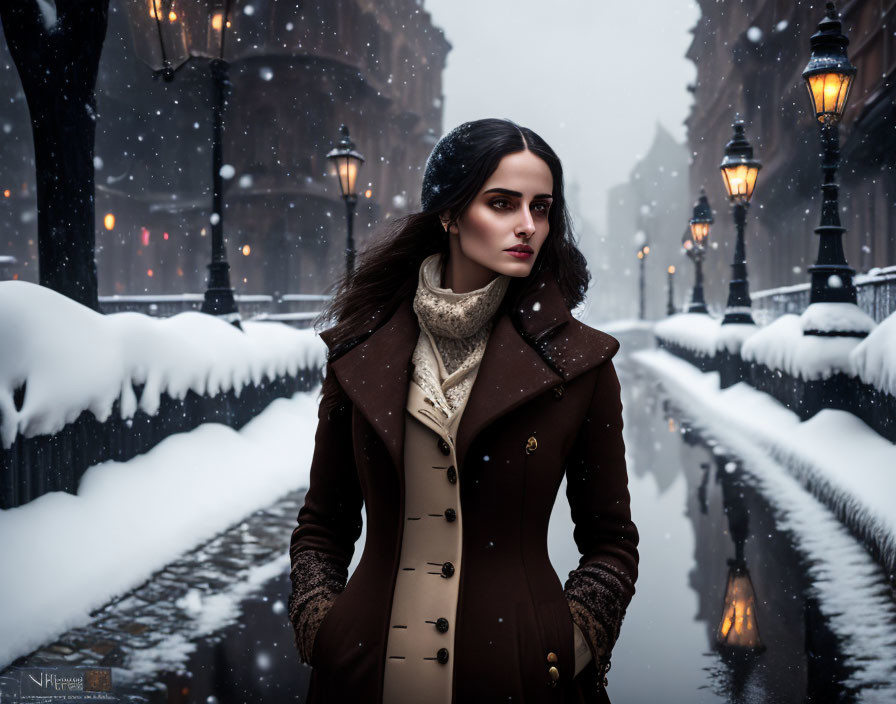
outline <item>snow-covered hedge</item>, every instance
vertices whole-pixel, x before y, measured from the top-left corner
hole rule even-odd
[[[56,433],[87,409],[101,422],[105,422],[119,398],[122,418],[130,418],[139,409],[151,415],[157,412],[162,393],[180,400],[191,390],[200,395],[233,390],[237,396],[246,385],[297,374],[300,369],[324,365],[327,348],[313,330],[299,330],[276,322],[242,322],[243,332],[217,318],[197,312],[184,312],[169,318],[155,318],[137,313],[102,315],[47,288],[21,281],[0,281],[0,437],[5,448],[11,447],[18,433],[26,437]],[[21,410],[15,409],[14,394],[24,384],[26,389]],[[138,403],[133,385],[145,385]]]
[[[716,351],[716,343],[720,325],[720,321],[706,314],[690,313],[677,313],[655,324],[654,333],[658,338],[705,356],[712,357]]]

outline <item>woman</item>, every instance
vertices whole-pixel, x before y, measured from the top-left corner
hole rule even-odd
[[[301,660],[313,665],[309,702],[607,702],[604,674],[637,578],[638,532],[631,520],[624,453],[619,383],[611,360],[620,343],[575,319],[569,311],[583,300],[589,277],[583,257],[572,241],[559,158],[537,134],[508,120],[487,119],[463,124],[438,141],[426,164],[420,212],[404,218],[366,252],[357,270],[342,283],[326,316],[339,322],[321,334],[329,349],[309,486],[291,541],[292,583],[289,611]],[[552,507],[564,473],[580,562],[563,587],[548,558],[547,533]],[[347,569],[362,527],[362,502],[368,518],[365,550],[347,586]]]

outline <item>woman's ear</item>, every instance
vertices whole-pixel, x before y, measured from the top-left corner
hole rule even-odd
[[[450,222],[450,214],[447,210],[440,213],[439,217],[443,230],[447,233],[449,232]]]

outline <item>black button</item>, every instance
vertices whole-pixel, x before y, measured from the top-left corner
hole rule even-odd
[[[438,446],[441,452],[445,455],[450,455],[450,446],[443,438],[439,438],[438,442]]]
[[[455,484],[457,481],[457,475],[455,467],[453,465],[448,467],[447,474],[447,479],[451,484]]]
[[[456,511],[452,508],[447,508],[444,513],[446,520],[449,522],[454,522],[456,519]]]
[[[451,561],[443,563],[441,571],[443,576],[447,578],[453,576],[455,569]]]
[[[449,627],[449,623],[447,619],[441,616],[436,622],[436,628],[440,633],[444,633],[448,631]]]
[[[448,662],[449,656],[449,652],[447,648],[440,648],[437,653],[437,658],[439,663],[444,664]]]

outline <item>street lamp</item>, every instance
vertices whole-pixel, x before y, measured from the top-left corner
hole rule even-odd
[[[637,256],[640,264],[639,277],[639,319],[645,319],[645,266],[647,255],[649,254],[650,248],[646,243],[637,250]]]
[[[846,229],[841,226],[836,178],[840,157],[838,124],[842,117],[857,68],[850,63],[846,51],[849,40],[841,31],[841,22],[833,2],[828,2],[826,15],[819,25],[819,29],[811,38],[811,58],[802,75],[806,81],[813,108],[820,127],[823,148],[822,165],[823,176],[821,218],[815,233],[820,237],[817,262],[808,269],[811,274],[810,303],[857,303],[856,289],[853,280],[854,270],[849,267],[843,250],[842,236]],[[862,330],[834,332],[840,336],[864,337],[867,333]],[[821,334],[821,331],[808,329],[805,334]]]
[[[344,123],[339,128],[342,136],[337,145],[326,155],[335,168],[335,173],[338,177],[342,197],[346,205],[347,223],[346,272],[349,277],[353,271],[355,252],[353,238],[353,222],[357,200],[356,183],[357,175],[361,165],[365,160],[363,156],[355,150],[355,145],[349,137],[349,128]]]
[[[212,237],[212,262],[208,265],[209,276],[201,311],[216,316],[241,329],[240,317],[230,282],[229,269],[223,239],[223,195],[222,158],[223,116],[230,89],[227,63],[224,59],[226,37],[231,26],[231,0],[212,0],[202,3],[183,3],[172,0],[132,0],[127,5],[132,27],[136,54],[167,82],[173,81],[176,71],[192,58],[209,59],[213,90],[212,211],[210,218]]]
[[[723,160],[720,165],[723,180],[729,199],[733,206],[733,214],[737,232],[734,259],[732,265],[733,274],[729,286],[729,294],[723,324],[737,323],[754,324],[751,314],[751,304],[748,287],[744,235],[746,213],[761,165],[759,161],[753,158],[753,149],[745,137],[743,121],[737,119],[733,125],[734,133],[732,139],[726,145]]]
[[[686,234],[683,245],[687,254],[695,263],[695,281],[688,313],[708,313],[704,297],[702,263],[712,224],[714,221],[705,191],[701,189],[700,197],[693,207],[692,217],[689,221],[690,237]]]
[[[669,265],[667,269],[668,276],[667,285],[668,283],[667,290],[668,295],[667,304],[667,315],[672,316],[675,312],[673,298],[673,294],[675,267],[674,265]]]

